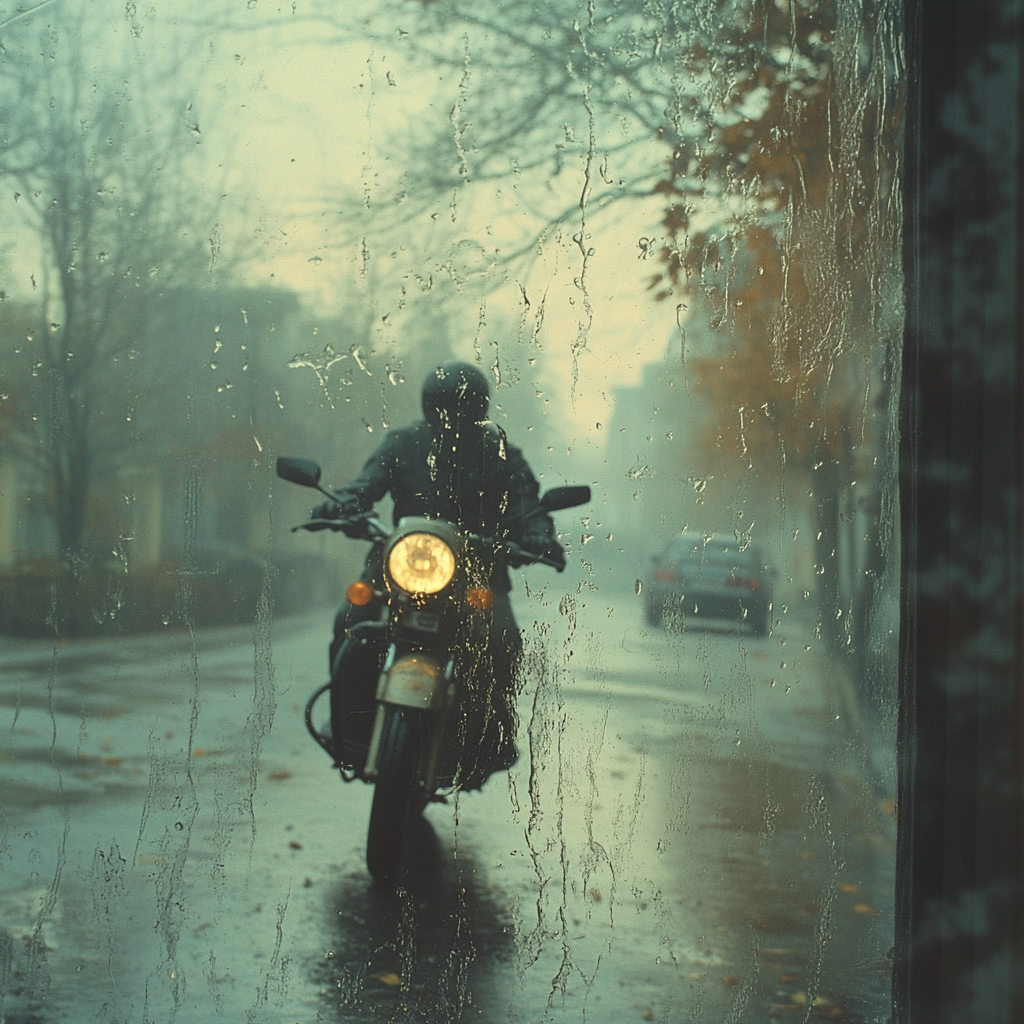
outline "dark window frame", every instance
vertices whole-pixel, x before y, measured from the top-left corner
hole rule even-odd
[[[1024,230],[1020,209],[1021,5],[1004,0],[908,0],[906,11],[909,81],[905,168],[907,320],[903,365],[901,443],[902,629],[894,1020],[906,1024],[1019,1024],[1024,1018],[1024,732],[1022,697],[1022,423],[1021,265],[1018,250]],[[979,258],[993,264],[979,275]]]

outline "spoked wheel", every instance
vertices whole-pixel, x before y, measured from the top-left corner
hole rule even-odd
[[[410,824],[423,810],[424,798],[420,790],[419,769],[422,762],[422,736],[416,713],[393,707],[388,709],[382,733],[377,761],[378,771],[374,788],[367,843],[367,867],[376,881],[383,883],[393,882],[399,873],[405,837]]]

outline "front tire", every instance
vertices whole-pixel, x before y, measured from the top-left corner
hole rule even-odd
[[[397,707],[387,709],[377,760],[377,771],[368,832],[366,857],[368,870],[375,880],[382,883],[394,882],[400,870],[405,837],[410,822],[419,815],[425,805],[421,780],[417,777],[423,760],[422,739],[416,714]]]

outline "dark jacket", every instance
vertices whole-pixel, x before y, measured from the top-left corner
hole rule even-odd
[[[346,512],[368,511],[389,492],[394,502],[393,518],[396,525],[406,515],[448,519],[465,531],[514,542],[536,552],[556,543],[553,521],[539,503],[539,485],[520,450],[509,443],[498,427],[474,427],[457,437],[448,431],[436,436],[429,423],[423,421],[390,431],[353,481],[335,491]],[[511,587],[505,567],[501,567],[492,582],[496,590],[507,592]]]

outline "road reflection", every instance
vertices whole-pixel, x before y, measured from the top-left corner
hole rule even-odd
[[[301,706],[320,678],[309,653],[322,637],[322,620],[278,624],[274,647],[277,712],[256,753],[248,720],[260,710],[251,679],[252,638],[240,631],[200,637],[198,704],[188,638],[132,639],[110,646],[103,663],[92,645],[0,653],[0,708],[5,709],[9,757],[0,756],[0,845],[7,860],[0,882],[0,1020],[31,1013],[48,1024],[76,1024],[87,1015],[126,1020],[142,1005],[151,1020],[224,1018],[273,1022],[552,1022],[614,1024],[624,1020],[880,1020],[886,1009],[893,908],[891,825],[849,719],[848,691],[819,647],[810,615],[790,612],[767,639],[729,631],[669,631],[646,628],[632,592],[613,604],[526,603],[520,611],[532,659],[529,685],[521,704],[520,763],[454,805],[432,806],[412,845],[420,852],[397,894],[374,886],[363,862],[372,787],[340,784],[304,732]]]
[[[323,909],[323,932],[327,947],[310,980],[320,989],[324,1019],[344,1023],[407,1020],[453,1024],[468,1018],[480,995],[492,988],[497,975],[508,973],[516,957],[512,921],[502,893],[489,885],[472,852],[441,841],[429,821],[423,820],[411,844],[420,854],[395,891],[373,884],[365,873],[352,873],[326,888]]]

